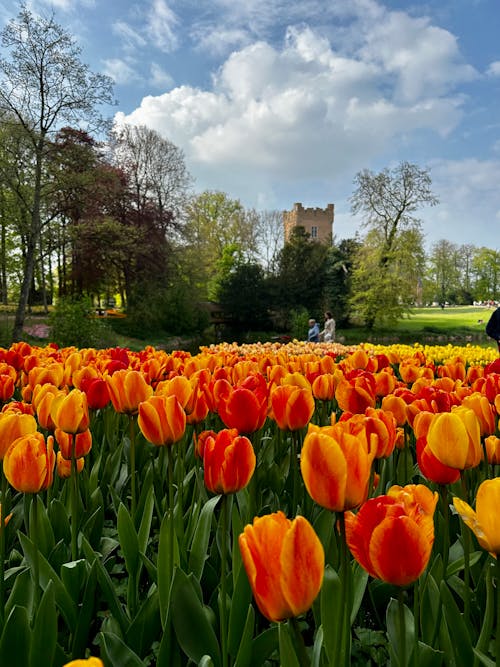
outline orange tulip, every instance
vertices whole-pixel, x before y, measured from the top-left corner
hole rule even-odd
[[[453,499],[454,506],[464,522],[474,533],[481,547],[489,552],[496,557],[500,554],[500,533],[498,521],[498,509],[500,501],[500,477],[483,481],[479,486],[476,497],[476,508],[475,512],[466,502],[458,498]]]
[[[462,405],[473,410],[478,418],[480,425],[480,432],[481,436],[495,434],[495,410],[486,397],[478,392],[476,392],[463,398]]]
[[[374,407],[376,401],[374,392],[372,393],[367,382],[351,384],[348,380],[342,380],[336,388],[335,397],[340,408],[344,411],[361,414],[364,413],[367,407]]]
[[[5,402],[9,401],[12,397],[14,393],[15,389],[15,379],[9,374],[5,374],[1,373],[0,376],[0,402]]]
[[[110,396],[108,386],[104,379],[99,377],[86,377],[81,380],[79,388],[84,391],[87,397],[88,407],[93,410],[102,409],[110,402]]]
[[[233,493],[242,489],[248,484],[255,470],[256,459],[252,444],[247,437],[239,435],[237,429],[224,429],[214,436],[207,437],[204,441],[204,451],[203,456],[205,485],[212,493]]]
[[[260,374],[256,373],[249,376],[240,384],[232,388],[224,383],[224,391],[217,396],[217,407],[219,415],[224,423],[229,428],[236,428],[239,433],[253,433],[262,427],[266,419],[268,411],[268,393],[265,378]],[[218,382],[214,386],[214,394],[218,394],[216,389]],[[219,382],[227,382],[223,380]]]
[[[473,410],[462,406],[453,408],[452,412],[437,414],[430,425],[427,437],[428,446],[437,459],[445,465],[461,470],[479,465],[482,458],[482,449],[480,439],[480,425],[477,417]]]
[[[53,431],[56,427],[51,413],[52,407],[52,403],[57,395],[66,396],[65,392],[59,389],[54,385],[47,383],[42,385],[36,385],[33,390],[32,395],[32,401],[40,426],[47,430]]]
[[[365,417],[364,422],[370,449],[375,449],[375,458],[386,458],[391,455],[395,447],[397,433],[396,428],[396,421],[391,412],[387,412],[381,409],[367,408],[365,412]]]
[[[195,454],[198,458],[203,459],[204,453],[205,443],[207,438],[211,437],[215,438],[217,434],[212,430],[205,430],[200,433],[196,436],[196,432],[193,436],[194,440],[194,448]]]
[[[61,451],[58,451],[56,457],[56,467],[57,473],[60,478],[65,479],[70,478],[72,474],[72,461],[67,459],[63,457]],[[84,467],[85,459],[82,457],[76,459],[76,465],[77,473],[81,473]]]
[[[332,400],[335,394],[335,390],[336,386],[335,381],[335,376],[330,373],[324,373],[317,376],[312,383],[312,389],[314,397],[320,400]]]
[[[494,435],[492,435],[485,438],[485,445],[487,458],[489,463],[493,465],[497,465],[500,464],[500,438]]]
[[[438,496],[423,485],[410,485],[406,487],[392,487],[387,495],[380,496],[367,500],[356,515],[351,512],[345,513],[346,540],[351,552],[360,565],[373,577],[394,585],[405,586],[419,578],[428,564],[434,539],[434,529],[433,516]]]
[[[162,395],[153,396],[139,404],[139,408],[138,425],[145,438],[154,445],[158,446],[171,445],[181,439],[184,434],[186,425],[186,415],[184,410],[175,395],[166,396]]]
[[[88,429],[90,421],[86,394],[82,391],[78,389],[73,389],[66,395],[60,393],[55,396],[52,402],[51,409],[51,415],[56,427],[68,433],[75,434],[84,432]]]
[[[20,414],[13,412],[2,412],[0,415],[0,460],[3,460],[6,452],[10,445],[19,437],[37,432],[37,423],[34,417],[28,414]]]
[[[374,452],[369,452],[366,442],[366,436],[359,437],[341,430],[335,426],[321,427],[310,424],[302,448],[300,464],[302,475],[307,491],[316,503],[333,511],[343,511],[359,506],[367,497],[371,467],[374,457]]]
[[[59,451],[65,460],[71,460],[73,456],[73,442],[74,444],[74,455],[77,459],[85,456],[90,452],[92,445],[92,435],[89,429],[81,433],[75,434],[71,434],[66,432],[61,429],[56,429],[54,435],[57,443],[59,447]]]
[[[49,436],[46,442],[43,434],[37,432],[20,437],[11,443],[4,457],[3,468],[5,476],[13,488],[24,493],[36,493],[47,488],[52,484],[54,471],[55,457],[53,449],[53,436]]]
[[[281,430],[295,431],[304,428],[310,420],[314,412],[315,406],[313,394],[309,388],[301,388],[291,384],[284,384],[273,389],[270,396],[271,400],[272,416]]]
[[[396,420],[398,426],[403,426],[407,421],[407,407],[405,401],[399,396],[392,394],[390,394],[383,397],[382,400],[381,406],[384,411],[388,411],[392,412]]]
[[[433,453],[427,443],[427,438],[423,436],[417,438],[416,443],[417,462],[421,473],[426,479],[441,485],[452,484],[460,479],[460,470],[443,464]]]
[[[139,371],[122,369],[116,371],[111,375],[105,375],[105,379],[107,383],[112,404],[116,412],[132,415],[137,414],[140,403],[150,398],[153,394],[153,388],[146,381],[144,377]]]
[[[324,571],[324,552],[320,541],[309,522],[303,516],[298,516],[293,520],[289,520],[282,511],[255,518],[252,524],[245,525],[244,532],[239,536],[239,545],[244,565],[256,603],[264,616],[271,621],[279,621],[300,615],[309,609],[321,588]]]

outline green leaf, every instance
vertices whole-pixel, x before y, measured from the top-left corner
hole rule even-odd
[[[57,605],[61,611],[69,629],[73,631],[77,618],[77,611],[76,606],[70,596],[61,580],[48,562],[42,554],[38,553],[40,584],[44,591],[51,580],[54,585],[54,592]],[[32,571],[34,570],[34,565],[36,548],[28,537],[19,531],[18,535],[23,551]]]
[[[341,595],[341,582],[339,576],[331,566],[327,565],[325,569],[320,598],[321,624],[323,631],[325,650],[330,664],[333,664],[337,649],[338,642],[340,642],[341,625],[342,621],[343,611],[338,603]]]
[[[444,614],[451,640],[457,667],[469,667],[473,662],[473,650],[470,635],[466,624],[446,583],[442,580],[440,588],[441,599],[443,603]]]
[[[248,615],[248,610],[252,597],[252,592],[250,587],[245,569],[241,567],[236,581],[231,603],[228,628],[228,650],[230,655],[235,656],[240,645]]]
[[[198,664],[198,667],[213,667],[213,662],[210,656],[204,655],[201,659]]]
[[[31,632],[28,618],[27,611],[24,607],[14,606],[5,623],[0,641],[0,665],[15,665],[15,667],[30,667],[29,655],[31,640]],[[12,661],[15,655],[15,663]]]
[[[199,581],[203,573],[204,564],[208,554],[208,548],[211,531],[212,520],[215,508],[221,497],[220,495],[212,498],[206,502],[202,509],[194,535],[189,556],[188,566],[190,570]]]
[[[49,582],[41,599],[36,614],[35,621],[31,638],[30,653],[30,667],[43,667],[54,664],[54,657],[56,648],[57,636],[57,613],[55,603],[54,588],[52,582]]]
[[[483,665],[486,667],[496,667],[497,663],[496,662],[492,660],[482,652],[474,648],[473,649],[474,653],[481,663]]]
[[[160,606],[160,612],[163,628],[165,625],[169,608],[173,573],[175,565],[179,565],[179,558],[178,545],[173,525],[173,520],[168,513],[163,518],[160,528],[158,551],[157,570],[157,575]],[[173,550],[173,563],[171,556]]]
[[[143,662],[116,634],[105,632],[100,632],[99,636],[102,655],[104,662],[121,667],[145,667]]]
[[[35,543],[34,537],[36,534],[36,544],[39,551],[47,558],[55,545],[54,533],[49,519],[47,511],[41,499],[38,494],[34,494],[30,508],[30,525],[29,536],[32,542]],[[35,523],[35,516],[36,518],[36,526]]]
[[[145,554],[151,530],[151,525],[154,507],[154,491],[153,486],[150,486],[145,499],[142,512],[142,516],[138,532],[138,547],[140,553]]]
[[[414,620],[413,615],[406,605],[401,602],[391,598],[386,611],[386,623],[391,655],[396,658],[398,667],[407,667],[410,663],[410,658],[414,648],[415,635],[414,632]],[[402,611],[403,627],[401,629],[401,613]],[[405,658],[403,661],[403,649]]]
[[[276,624],[274,624],[255,638],[252,643],[252,665],[262,665],[267,658],[275,651],[279,649],[279,645],[278,628]]]
[[[130,621],[124,610],[120,601],[117,596],[113,583],[107,571],[104,567],[96,554],[84,536],[82,538],[82,547],[87,559],[91,564],[95,564],[97,571],[97,579],[102,592],[109,606],[112,615],[117,622],[124,636],[126,634]]]
[[[285,665],[288,667],[300,667],[300,664],[293,646],[293,643],[290,634],[288,623],[282,622],[278,624],[279,647],[280,661],[280,665]]]
[[[241,637],[241,640],[235,660],[234,667],[251,667],[252,663],[252,644],[255,622],[255,613],[251,603],[248,607],[248,611],[246,620]]]
[[[25,607],[27,610],[29,615],[31,615],[33,602],[33,584],[30,570],[28,568],[20,571],[15,577],[13,586],[5,606],[5,616],[7,617],[15,606]]]
[[[440,598],[438,586],[433,576],[429,573],[425,578],[425,584],[422,591],[420,605],[420,620],[422,639],[429,644],[433,644],[434,640],[437,635],[437,626],[440,621],[439,616]]]
[[[130,624],[125,638],[127,645],[131,647],[139,656],[143,657],[150,648],[153,643],[161,634],[161,622],[159,608],[159,600],[158,591],[155,587],[152,592],[146,599],[141,606],[137,614]]]
[[[446,579],[459,572],[464,569],[465,565],[465,559],[463,555],[461,557],[450,563],[449,564],[446,570]],[[475,551],[469,555],[469,563],[471,567],[477,563],[484,554],[484,552],[480,551]]]
[[[65,544],[69,544],[71,539],[71,530],[67,508],[58,498],[53,498],[50,502],[48,513],[50,521],[54,534],[55,541],[58,542],[62,540]]]
[[[72,655],[77,656],[84,655],[85,648],[90,645],[91,638],[89,634],[92,623],[95,618],[96,592],[97,582],[97,566],[95,561],[90,567],[86,581],[80,608],[79,609],[78,619],[72,642]]]
[[[80,601],[80,595],[87,578],[89,568],[85,559],[80,559],[78,560],[64,563],[61,568],[61,579],[67,591],[70,595],[77,606]]]
[[[191,579],[180,569],[176,567],[172,587],[172,608],[176,611],[171,615],[175,631],[179,644],[188,657],[198,663],[204,655],[210,655],[216,666],[220,666],[221,660],[219,645],[213,629],[208,620],[201,602]]]
[[[118,535],[120,544],[124,557],[127,571],[130,576],[135,576],[137,571],[138,565],[140,560],[139,555],[139,546],[138,537],[131,517],[127,509],[123,503],[120,503],[118,511],[117,524]]]
[[[350,618],[350,624],[353,625],[362,602],[368,580],[368,573],[357,563],[355,563],[353,569],[353,600]]]
[[[311,667],[321,667],[321,658],[324,639],[323,634],[323,628],[320,626],[316,634],[314,642],[312,655],[311,662]]]
[[[426,644],[422,642],[418,642],[418,654],[416,664],[420,667],[441,667],[443,663],[444,653],[441,651],[436,650]]]

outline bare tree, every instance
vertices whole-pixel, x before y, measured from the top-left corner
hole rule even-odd
[[[26,234],[23,277],[12,337],[18,341],[23,327],[30,286],[32,281],[42,226],[41,205],[46,179],[44,166],[51,137],[63,124],[76,125],[84,122],[88,130],[96,130],[104,124],[98,109],[99,105],[113,103],[111,78],[98,74],[93,74],[80,60],[81,50],[70,35],[55,22],[53,13],[49,18],[37,17],[23,3],[17,19],[12,19],[2,31],[2,46],[9,52],[10,58],[0,58],[0,111],[10,116],[19,124],[32,146],[33,175],[32,192],[29,209],[29,228]]]
[[[186,168],[183,151],[157,132],[145,126],[124,125],[115,129],[113,146],[114,160],[127,174],[134,190],[134,198],[138,212],[142,213],[151,201],[155,202],[160,215],[162,225],[165,229],[178,218],[186,203],[188,190],[193,180]]]
[[[253,209],[246,213],[252,222],[256,248],[255,255],[257,260],[268,274],[276,271],[280,252],[284,244],[284,236],[283,215],[281,211],[275,210],[271,210],[257,211]]]

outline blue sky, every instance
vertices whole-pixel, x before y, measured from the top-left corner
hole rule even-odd
[[[439,206],[420,210],[427,247],[444,238],[457,243],[500,249],[500,4],[498,0],[435,0],[420,2],[393,0],[142,0],[29,0],[30,9],[47,15],[53,8],[57,21],[72,33],[82,48],[82,61],[114,78],[117,105],[108,111],[118,121],[150,126],[182,148],[196,190],[222,190],[251,208],[289,210],[298,200],[308,207],[335,204],[334,236],[338,239],[353,237],[360,223],[351,216],[349,202],[356,173],[365,168],[377,172],[405,160],[429,169]],[[17,15],[19,3],[13,0],[0,1],[0,24]]]

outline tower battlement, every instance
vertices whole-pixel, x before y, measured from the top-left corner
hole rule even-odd
[[[300,226],[304,227],[305,231],[309,234],[312,240],[331,244],[333,236],[334,210],[334,204],[330,203],[326,208],[314,207],[310,207],[304,208],[300,202],[295,202],[291,211],[283,211],[283,220],[285,241],[289,240],[293,228]]]

